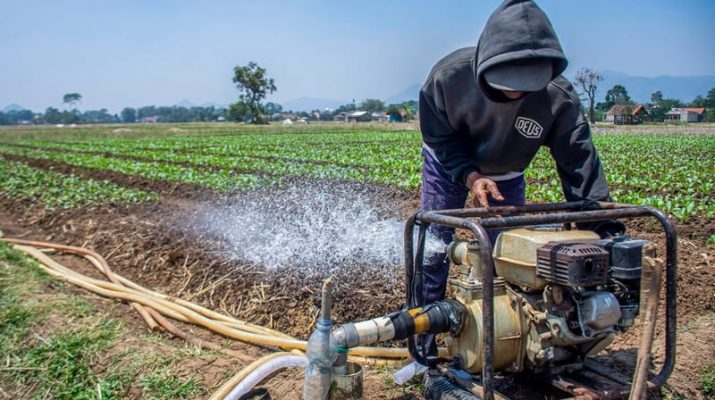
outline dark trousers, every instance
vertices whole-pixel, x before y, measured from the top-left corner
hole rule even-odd
[[[422,149],[423,160],[422,185],[420,203],[420,210],[427,211],[464,208],[469,191],[465,185],[453,183],[441,164],[427,151]],[[423,282],[422,305],[428,304],[444,299],[449,270],[449,265],[445,251],[425,254],[423,270]],[[504,197],[504,201],[498,201],[489,196],[489,204],[493,206],[514,205],[525,205],[525,183],[523,175],[520,176],[509,180],[496,182],[499,190]],[[448,245],[453,240],[454,228],[432,225],[428,231]],[[500,230],[491,228],[488,233],[493,244]],[[433,337],[425,345],[431,350],[427,353],[434,355]]]

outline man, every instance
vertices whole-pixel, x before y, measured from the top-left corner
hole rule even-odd
[[[477,46],[457,50],[443,58],[435,65],[420,92],[420,124],[424,143],[421,210],[434,210],[463,208],[470,190],[472,194],[472,207],[525,204],[525,183],[523,173],[541,146],[548,147],[556,163],[566,200],[573,201],[586,199],[600,201],[609,200],[609,191],[598,155],[592,143],[589,125],[580,110],[578,95],[571,84],[560,75],[568,65],[558,39],[546,15],[532,0],[505,0],[493,13],[486,24]],[[423,280],[423,305],[444,298],[449,265],[444,253],[426,255]],[[623,231],[623,225],[616,222],[604,222],[589,227],[604,235]],[[447,243],[451,240],[453,230],[435,226],[432,232]],[[490,238],[494,241],[495,232],[490,232]]]

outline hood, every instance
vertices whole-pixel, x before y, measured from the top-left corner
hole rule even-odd
[[[545,58],[553,61],[553,75],[552,79],[558,76],[565,70],[567,63],[557,36],[546,14],[532,0],[505,0],[492,14],[488,20],[479,39],[474,60],[474,72],[476,81],[480,87],[490,98],[499,97],[497,93],[486,84],[483,77],[484,71],[498,64],[516,61],[526,61],[537,58]]]

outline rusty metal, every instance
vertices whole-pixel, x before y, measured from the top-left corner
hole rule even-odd
[[[547,377],[547,381],[553,386],[561,390],[573,395],[575,399],[592,400],[613,400],[622,399],[624,391],[628,390],[627,386],[621,385],[609,378],[584,369],[573,373],[566,373]]]
[[[483,386],[479,385],[469,374],[461,370],[456,370],[443,364],[439,364],[435,367],[439,372],[457,385],[463,388],[481,399],[485,399],[485,394]],[[494,395],[495,400],[509,400],[507,397],[496,391]]]
[[[359,400],[363,399],[363,369],[361,365],[350,362],[347,364],[345,374],[332,374],[331,379],[332,377],[328,398],[331,400]]]
[[[644,324],[637,356],[636,372],[635,373],[629,400],[637,400],[644,399],[647,393],[647,378],[648,370],[651,359],[651,351],[656,324],[660,283],[662,260],[654,259],[650,257],[645,257],[643,264],[643,274],[641,280],[641,299],[645,301],[644,312]]]
[[[406,293],[409,306],[414,308],[415,297],[421,298],[421,280],[424,251],[424,237],[430,224],[466,229],[472,232],[479,242],[482,257],[483,281],[484,291],[483,295],[484,309],[483,318],[485,350],[483,364],[482,379],[485,400],[493,400],[493,295],[494,263],[492,259],[492,247],[484,228],[501,228],[547,224],[566,224],[628,218],[654,217],[659,221],[666,235],[666,326],[664,363],[657,375],[647,383],[649,387],[658,387],[667,380],[674,367],[677,314],[676,308],[677,288],[676,273],[677,239],[675,229],[668,219],[661,211],[651,207],[635,206],[604,202],[581,201],[555,204],[538,204],[532,205],[434,211],[414,213],[405,226],[405,263],[407,283]],[[416,351],[414,337],[408,340],[411,355],[421,362],[426,361]],[[579,398],[587,398],[593,394],[583,387],[577,387],[577,391],[569,391]],[[417,252],[414,252],[413,230],[416,225],[420,226]],[[418,296],[413,295],[418,288]]]

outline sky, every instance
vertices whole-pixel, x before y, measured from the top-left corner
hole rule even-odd
[[[237,92],[231,81],[233,67],[253,61],[266,68],[279,90],[267,99],[279,103],[302,97],[341,99],[387,98],[416,83],[422,83],[435,61],[459,47],[475,45],[485,21],[501,1],[495,0],[334,1],[246,0],[207,1],[157,0],[84,0],[70,1],[0,0],[0,110],[12,102],[39,112],[50,106],[62,108],[62,96],[73,91],[82,94],[81,110],[106,108],[117,113],[125,106],[172,105],[184,100],[198,105],[208,102],[226,104],[235,101]],[[550,18],[570,63],[565,75],[572,76],[579,67],[618,71],[638,76],[679,75],[715,75],[715,45],[712,41],[712,25],[715,20],[715,0],[536,0]]]

